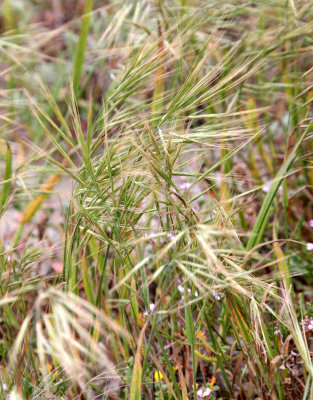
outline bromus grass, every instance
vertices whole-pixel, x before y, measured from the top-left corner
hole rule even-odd
[[[3,129],[0,144],[1,167],[0,224],[0,399],[128,399],[132,400],[247,399],[313,399],[312,334],[313,330],[312,283],[313,218],[312,111],[312,2],[273,0],[264,2],[187,0],[89,1],[41,2],[6,0],[0,15],[0,117]]]

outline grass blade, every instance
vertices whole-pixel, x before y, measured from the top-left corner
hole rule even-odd
[[[91,16],[90,14],[92,10],[93,4],[93,0],[86,0],[85,6],[80,35],[76,50],[73,67],[73,85],[75,96],[77,97],[79,88],[82,69],[84,61],[87,41],[90,22]]]
[[[4,181],[1,192],[0,199],[0,210],[6,202],[10,194],[11,185],[12,169],[12,155],[10,147],[7,141],[6,143],[7,148],[6,155],[6,164],[4,176]]]
[[[285,160],[283,164],[278,172],[274,181],[263,202],[262,206],[252,230],[251,235],[248,241],[246,248],[248,251],[260,243],[269,217],[270,209],[276,194],[285,176],[290,169],[295,158],[296,154],[302,143],[305,138],[313,127],[313,122],[311,122],[301,135]]]

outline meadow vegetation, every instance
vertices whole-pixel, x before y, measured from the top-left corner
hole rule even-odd
[[[313,112],[313,2],[309,0],[106,0],[2,0],[0,11],[0,184],[0,399],[125,399],[135,400],[244,399],[313,400],[313,268]]]

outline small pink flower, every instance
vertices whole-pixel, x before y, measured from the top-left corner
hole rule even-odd
[[[313,229],[313,220],[312,218],[309,222],[310,227],[312,227]]]
[[[54,262],[53,261],[52,266],[53,269],[56,273],[61,274],[63,270],[63,263],[61,262]]]

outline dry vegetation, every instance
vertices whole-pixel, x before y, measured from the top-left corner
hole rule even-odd
[[[2,0],[0,11],[0,177],[0,399],[127,399],[134,400],[243,399],[313,400],[313,289],[313,163],[312,118],[313,80],[313,2],[309,0],[129,0],[40,0]]]

